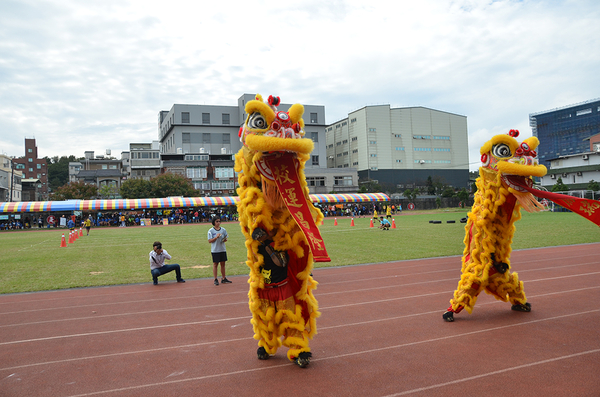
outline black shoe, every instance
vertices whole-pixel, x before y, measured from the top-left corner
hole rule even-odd
[[[153,283],[154,285],[158,285],[158,280],[157,279],[153,279]]]
[[[218,279],[215,279],[214,281],[214,285],[217,286],[219,285]]]
[[[269,354],[266,351],[264,347],[259,347],[257,351],[257,355],[259,360],[266,360],[269,358]]]
[[[451,311],[448,311],[443,314],[443,319],[448,322],[452,322],[454,321],[453,314],[455,314]]]
[[[226,278],[222,278],[221,283],[221,284],[232,283],[231,281],[230,281]]]
[[[294,363],[298,365],[299,367],[303,368],[307,367],[310,363],[310,360],[312,356],[312,352],[301,352],[298,357],[295,358]]]
[[[511,310],[522,312],[529,312],[531,311],[531,307],[530,303],[527,303],[523,304],[511,305]]]
[[[176,282],[181,283],[185,283],[185,280],[181,278],[176,280],[178,281]]]

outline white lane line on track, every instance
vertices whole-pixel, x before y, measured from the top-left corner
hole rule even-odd
[[[0,313],[0,315],[6,315],[55,310],[105,306],[108,305],[128,305],[136,303],[142,303],[146,304],[153,301],[158,301],[163,302],[167,300],[200,299],[212,296],[216,296],[223,297],[223,295],[240,294],[246,294],[246,290],[242,291],[234,291],[223,294],[193,295],[181,296],[152,299],[135,300],[115,302],[101,303],[71,306],[67,306],[46,308],[16,311]],[[589,263],[572,264],[553,267],[549,267],[537,269],[527,269],[518,271],[518,273],[522,273],[536,271],[556,270],[580,266],[592,265],[596,265],[598,262],[587,262]],[[440,270],[417,273],[395,275],[394,278],[401,277],[409,277],[437,273],[451,272],[456,273],[457,269],[453,268],[448,270]],[[331,282],[327,282],[327,285],[331,285],[345,283],[361,282],[380,279],[383,277],[379,276],[377,277]],[[451,279],[432,280],[426,282],[433,282],[455,280],[459,280],[458,276]],[[319,296],[325,296],[331,294],[337,294],[345,292],[327,292],[325,293],[318,293]],[[407,284],[397,286],[414,285],[419,283]],[[536,280],[523,280],[527,282],[531,282]],[[392,288],[392,286],[381,288]],[[234,305],[240,302],[235,302]],[[386,276],[390,278],[393,276]]]
[[[523,369],[545,364],[551,363],[562,360],[575,358],[589,354],[600,353],[600,349],[595,349],[582,352],[552,358],[512,367],[468,377],[447,382],[410,390],[385,396],[386,397],[395,397],[407,395],[453,385],[478,379],[486,377]]]
[[[600,312],[600,309],[558,316],[516,324],[489,328],[485,330],[481,330],[422,341],[409,343],[362,351],[328,357],[313,359],[312,362],[321,361],[325,361],[344,357],[369,354],[370,353],[383,351],[451,339],[497,330],[536,323],[592,313]],[[291,362],[285,364],[277,365],[261,368],[255,368],[243,370],[177,380],[165,382],[160,382],[114,389],[98,391],[70,396],[71,397],[83,397],[111,393],[115,393],[145,388],[163,386],[172,384],[203,380],[207,379],[230,376],[268,370],[275,368],[293,365]],[[600,352],[600,348],[588,351],[572,354],[532,363],[527,364],[520,366],[524,368],[528,366],[540,365],[563,359],[567,359],[589,354]],[[479,378],[477,377],[470,377],[463,380],[466,381]],[[517,367],[513,367],[500,371],[507,371],[519,368]],[[493,373],[479,375],[479,377],[487,376]],[[413,393],[413,391],[408,392]]]
[[[0,343],[0,346],[21,343],[35,342],[58,339],[63,339],[73,337],[82,337],[86,336],[107,334],[121,332],[129,332],[160,328],[207,324],[212,323],[239,320],[244,320],[249,321],[251,317],[234,317],[230,318],[215,320],[209,320],[190,323],[172,324],[157,326],[136,328],[87,333],[83,334],[66,335],[50,337]],[[390,317],[379,319],[346,324],[334,325],[326,327],[319,327],[319,332],[330,329],[348,327],[369,324],[376,322],[389,321],[398,320],[404,318],[433,314],[439,314],[443,310],[435,310],[433,311],[408,314],[400,316]],[[530,296],[530,298],[537,298],[547,296],[580,292],[591,289],[598,289],[600,286],[595,287],[581,288],[573,290],[553,292],[544,294]],[[496,300],[489,302],[481,303],[477,306],[482,306],[503,303]],[[234,340],[216,341],[210,343],[220,343],[239,340],[240,339],[232,339]],[[188,346],[188,345],[171,347],[166,349],[171,349]],[[132,354],[137,352],[119,353],[120,354]],[[343,307],[343,306],[325,308],[328,309]],[[0,368],[1,371],[10,368]],[[347,306],[353,306],[356,304],[348,304]],[[592,310],[592,312],[599,311],[600,310]],[[535,321],[546,321],[544,319]],[[407,297],[403,297],[399,299],[404,299]],[[41,364],[32,364],[36,366]],[[419,296],[415,296],[417,299]]]

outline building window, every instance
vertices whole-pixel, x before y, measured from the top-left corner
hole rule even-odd
[[[108,165],[106,164],[104,164],[101,166],[103,170],[104,170],[108,169]]]
[[[436,140],[450,140],[450,136],[433,136],[433,139]]]
[[[33,172],[33,168],[29,168],[29,172]]]
[[[394,137],[397,138],[401,138],[401,134],[394,134]]]
[[[184,133],[186,132],[182,133],[182,142],[183,144],[187,144],[191,143],[191,134],[189,133]]]
[[[357,121],[357,119],[356,118],[352,118],[350,122],[353,123]]]
[[[318,142],[318,132],[311,132],[311,138],[313,142]]]
[[[431,148],[414,148],[414,151],[431,151]]]
[[[351,152],[354,153],[358,153],[358,149],[355,149]]]
[[[406,149],[403,147],[396,147],[395,150],[398,151],[403,151]]]
[[[312,158],[312,165],[318,166],[319,164],[319,157],[318,155],[314,155],[310,158]]]
[[[182,111],[181,116],[182,123],[190,123],[190,113],[188,112],[183,112]]]
[[[449,152],[452,151],[448,148],[435,148],[432,150],[439,152]]]
[[[38,166],[35,168],[40,169],[41,169],[41,164],[37,164],[36,166]]]
[[[378,167],[370,167],[370,170],[375,171],[379,170],[378,169]]]
[[[352,186],[352,176],[334,176],[334,185],[343,186]]]
[[[353,141],[353,142],[358,140],[358,138],[357,137],[353,137],[352,136],[351,141]]]
[[[368,131],[371,132],[376,132],[376,128],[369,128]]]
[[[376,141],[369,141],[369,144],[374,145],[378,144],[377,143]]]
[[[230,135],[229,133],[225,133],[223,134],[222,135],[222,143],[225,144],[230,144]]]
[[[312,123],[316,123],[314,124],[318,123],[318,118],[317,113],[310,113],[310,122]]]
[[[230,123],[230,114],[223,113],[222,116],[222,124],[229,125]]]
[[[209,133],[202,133],[202,142],[205,144],[210,144],[211,142],[211,134]]]
[[[27,153],[31,153],[34,151],[30,148],[29,147],[27,151],[29,152]]]
[[[590,108],[586,109],[580,110],[576,112],[576,116],[582,116],[580,115],[590,114],[592,113],[592,109]]]
[[[306,181],[308,186],[325,186],[325,177],[306,177]]]
[[[20,169],[25,169],[25,165],[23,164],[16,164],[16,167],[15,168],[19,170]]]
[[[347,144],[348,142],[348,140],[344,140],[343,139],[342,144]]]
[[[233,178],[234,174],[234,172],[233,168],[229,167],[215,167],[215,178],[220,179],[229,178]]]
[[[358,162],[353,162],[353,166],[358,166]]]
[[[377,154],[370,154],[370,157],[377,157]]]
[[[28,158],[28,162],[33,162],[33,159],[32,158]]]
[[[186,174],[187,178],[194,179],[202,179],[207,178],[207,169],[204,167],[187,167],[186,170]]]
[[[210,124],[210,113],[202,113],[202,123],[205,124]]]

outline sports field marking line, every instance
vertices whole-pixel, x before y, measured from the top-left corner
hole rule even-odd
[[[244,319],[248,320],[252,318],[246,316],[212,320],[207,320],[185,323],[158,325],[117,330],[101,331],[77,334],[63,335],[5,342],[0,342],[0,346],[45,341],[97,335],[102,335],[126,332],[134,332],[146,330],[185,326],[209,324]],[[446,294],[450,295],[453,291],[444,291],[417,295],[413,295],[374,301],[360,302],[334,306],[319,308],[319,311],[349,307],[358,306],[410,299],[428,297],[442,294]],[[579,288],[575,290],[556,292],[547,294],[539,295],[540,296],[583,291],[587,289],[593,289],[600,288],[599,286],[584,288]],[[492,303],[498,303],[501,301],[489,302]],[[320,329],[327,329],[326,326]],[[481,305],[487,304],[483,302]]]
[[[553,358],[530,363],[495,371],[464,378],[420,388],[409,390],[402,392],[385,396],[386,397],[395,397],[407,395],[453,385],[478,379],[494,375],[505,373],[512,371],[524,369],[535,366],[578,357],[590,354],[599,353],[600,349],[591,350],[572,354]]]
[[[117,353],[60,360],[28,364],[4,368],[0,368],[0,371],[17,369],[49,364],[53,364],[84,360],[127,355],[149,353],[168,350],[182,349],[199,346],[223,343],[228,343],[246,340],[252,340],[253,337],[241,338],[207,342],[159,348]],[[431,311],[384,318],[366,321],[343,324],[323,327],[319,327],[319,331],[329,330],[339,328],[372,324],[376,322],[392,321],[401,319],[426,315],[439,314],[442,310]],[[599,286],[580,289],[555,292],[531,296],[534,298],[567,293],[578,292],[588,289],[595,289],[600,288]],[[491,301],[477,304],[483,306],[503,303],[500,301]],[[234,318],[230,320],[236,320],[239,318]],[[581,312],[585,314],[590,312]],[[599,309],[594,311],[600,311]]]
[[[571,313],[566,315],[537,320],[511,325],[490,328],[485,330],[481,330],[422,341],[414,342],[374,349],[366,350],[328,357],[313,359],[312,362],[324,361],[346,357],[360,355],[418,345],[426,343],[430,343],[493,331],[501,330],[507,328],[563,318],[586,314],[600,311],[600,309],[591,311],[578,313]],[[277,365],[261,368],[255,368],[190,378],[184,379],[133,386],[74,395],[69,397],[81,397],[134,390],[138,390],[143,388],[163,386],[173,384],[229,376],[273,369],[288,366],[295,364],[289,363]],[[577,353],[566,356],[557,357],[553,359],[543,360],[538,363],[541,364],[558,360],[562,358],[570,358],[593,353],[600,351],[600,349],[590,351]],[[522,366],[524,367],[536,363],[531,363]]]
[[[111,302],[72,306],[66,306],[36,309],[7,312],[0,312],[0,315],[16,314],[52,310],[57,310],[77,308],[105,306],[108,305],[126,305],[134,303],[146,303],[154,301],[179,300],[188,298],[199,299],[214,296],[222,297],[226,295],[246,293],[246,290],[240,291],[231,291],[231,292],[202,295],[189,295],[152,299],[131,300],[127,301]],[[519,270],[518,273],[522,273],[536,271],[554,270],[587,265],[596,265],[598,262],[589,262],[551,267]],[[418,273],[404,274],[389,276],[386,278],[409,277],[430,274],[450,272],[456,272],[458,269],[452,268],[453,269],[431,271]],[[330,285],[346,283],[361,282],[381,279],[381,277],[373,277],[371,278],[355,279],[342,281],[326,282],[322,284]],[[24,303],[31,303],[43,301],[75,299],[73,297],[66,297],[62,298],[25,301]],[[107,297],[108,295],[92,295],[84,297],[87,299],[97,297]],[[141,294],[142,292],[130,292],[122,294]],[[15,304],[15,302],[6,302],[3,304]],[[569,259],[571,262],[573,258],[557,258],[560,259]],[[336,294],[334,293],[324,293],[318,295],[332,294]],[[418,265],[410,267],[423,267]],[[148,293],[145,290],[143,294]]]
[[[171,312],[175,310],[196,310],[206,308],[247,304],[247,301],[234,302],[210,305],[187,307],[179,307],[167,309],[130,313],[124,313],[105,315],[97,315],[82,317],[47,320],[34,322],[0,325],[0,329],[2,328],[62,322],[116,317],[140,315],[144,315],[150,313],[167,312]],[[421,282],[366,288],[353,290],[353,293],[411,286],[451,281],[455,280],[455,277],[450,279],[430,280]],[[344,305],[332,306],[336,308],[375,303],[380,303],[417,297],[424,297],[439,294],[452,294],[454,291],[445,291],[443,292],[431,293],[419,295],[414,295],[392,298],[384,300],[361,302]],[[532,280],[527,280],[527,283],[545,281],[600,274],[600,272],[590,273]],[[336,295],[342,293],[347,293],[347,291],[340,292],[319,293],[319,296]],[[327,307],[322,307],[318,310],[327,310]],[[11,314],[18,314],[24,312],[14,312]],[[580,288],[581,291],[587,288]],[[2,313],[6,315],[12,313]],[[91,305],[97,307],[100,305]],[[52,307],[50,310],[56,310]]]
[[[30,245],[30,247],[24,247],[21,249],[17,250],[17,252],[19,252],[23,251],[28,250],[35,247],[35,246],[47,243],[48,242],[52,240],[48,239],[41,242],[35,243],[37,244]]]

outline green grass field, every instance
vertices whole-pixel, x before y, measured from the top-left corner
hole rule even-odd
[[[180,263],[184,279],[212,277],[212,261],[206,235],[211,224],[202,224],[117,228],[93,228],[88,236],[83,236],[65,248],[59,247],[64,229],[36,231],[7,231],[0,233],[1,263],[0,293],[11,293],[93,286],[151,282],[148,257],[153,241],[160,241],[173,258],[169,263]],[[467,210],[450,209],[437,211],[403,213],[394,217],[397,228],[384,231],[369,227],[370,218],[355,218],[355,227],[350,227],[350,218],[338,218],[338,225],[334,227],[334,218],[327,218],[320,228],[332,261],[328,263],[317,263],[316,267],[336,266],[393,261],[430,257],[461,255],[463,250],[464,225],[458,221],[467,214]],[[576,214],[543,212],[534,214],[524,213],[522,219],[516,223],[517,229],[513,242],[512,250],[528,248],[600,242],[600,228]],[[226,266],[228,275],[247,274],[246,252],[242,235],[238,223],[224,223],[230,236],[227,245],[229,259]],[[175,280],[174,272],[161,277],[160,281]],[[441,220],[442,224],[430,224],[429,220]],[[460,268],[460,259],[456,258],[457,273]],[[445,223],[448,220],[456,220],[454,224]]]

